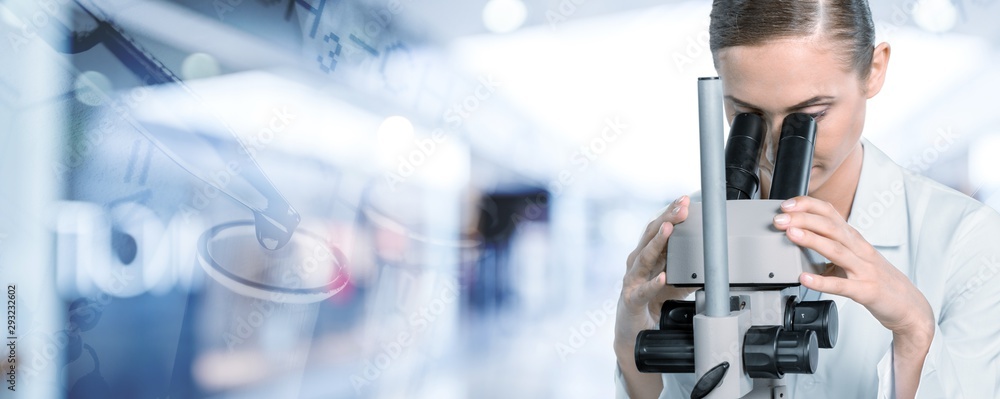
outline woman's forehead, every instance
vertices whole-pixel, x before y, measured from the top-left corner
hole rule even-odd
[[[837,96],[848,87],[856,88],[857,75],[844,64],[844,60],[838,52],[844,50],[812,38],[793,38],[776,40],[753,46],[739,46],[720,49],[717,53],[717,67],[727,95],[767,109],[783,109],[815,96]]]

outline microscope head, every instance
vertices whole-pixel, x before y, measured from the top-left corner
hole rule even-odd
[[[731,266],[729,270],[730,286],[737,287],[779,288],[799,285],[799,276],[802,272],[821,273],[825,265],[811,263],[807,251],[791,242],[784,233],[773,226],[773,217],[780,212],[780,200],[754,200],[750,201],[727,201],[728,251]],[[687,220],[675,226],[668,243],[666,266],[668,284],[679,286],[704,286],[704,268],[702,208],[700,202],[692,202],[689,207]]]
[[[758,188],[758,162],[766,129],[763,119],[756,114],[744,113],[735,116],[725,150],[727,195],[726,214],[728,236],[729,282],[732,287],[786,287],[799,285],[798,276],[803,272],[822,273],[821,265],[812,264],[805,250],[792,243],[783,232],[773,227],[772,220],[780,211],[780,200],[807,194],[816,136],[816,124],[814,118],[802,113],[792,113],[783,120],[769,200],[752,200]],[[680,286],[704,286],[703,218],[701,202],[692,202],[686,220],[676,226],[668,242],[667,259],[667,283]]]

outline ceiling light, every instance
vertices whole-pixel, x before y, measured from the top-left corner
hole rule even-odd
[[[954,28],[958,19],[958,11],[951,0],[919,0],[913,9],[913,18],[917,25],[923,29],[933,33],[941,33],[946,32]]]
[[[524,24],[527,15],[525,4],[520,0],[489,0],[483,10],[483,22],[485,27],[492,32],[497,33],[506,33],[516,30]]]

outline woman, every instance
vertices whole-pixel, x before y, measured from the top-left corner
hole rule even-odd
[[[818,122],[818,135],[808,195],[785,201],[773,223],[795,244],[814,250],[831,262],[823,275],[801,274],[802,285],[837,303],[840,310],[840,338],[836,348],[822,351],[816,375],[786,375],[784,382],[794,397],[948,397],[991,398],[1000,396],[1000,334],[994,329],[1000,314],[1000,258],[1000,216],[977,201],[901,168],[861,137],[867,100],[879,93],[886,76],[891,51],[888,43],[874,44],[874,27],[866,0],[770,0],[715,1],[711,13],[710,42],[716,68],[723,83],[725,107],[730,120],[740,112],[760,113],[769,126],[761,163],[761,193],[768,193],[781,120],[791,112],[810,113]],[[648,225],[636,249],[629,256],[617,313],[615,347],[619,369],[619,395],[635,398],[687,397],[695,381],[692,375],[638,373],[635,367],[633,351],[637,332],[657,326],[660,306],[665,299],[684,299],[691,291],[666,285],[664,268],[666,245],[674,225],[686,219],[690,198],[679,197]]]

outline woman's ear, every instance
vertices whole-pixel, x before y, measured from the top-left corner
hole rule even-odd
[[[879,93],[884,83],[887,69],[890,57],[891,49],[888,43],[884,42],[876,46],[874,50],[870,72],[867,81],[865,85],[867,98],[870,99]]]

